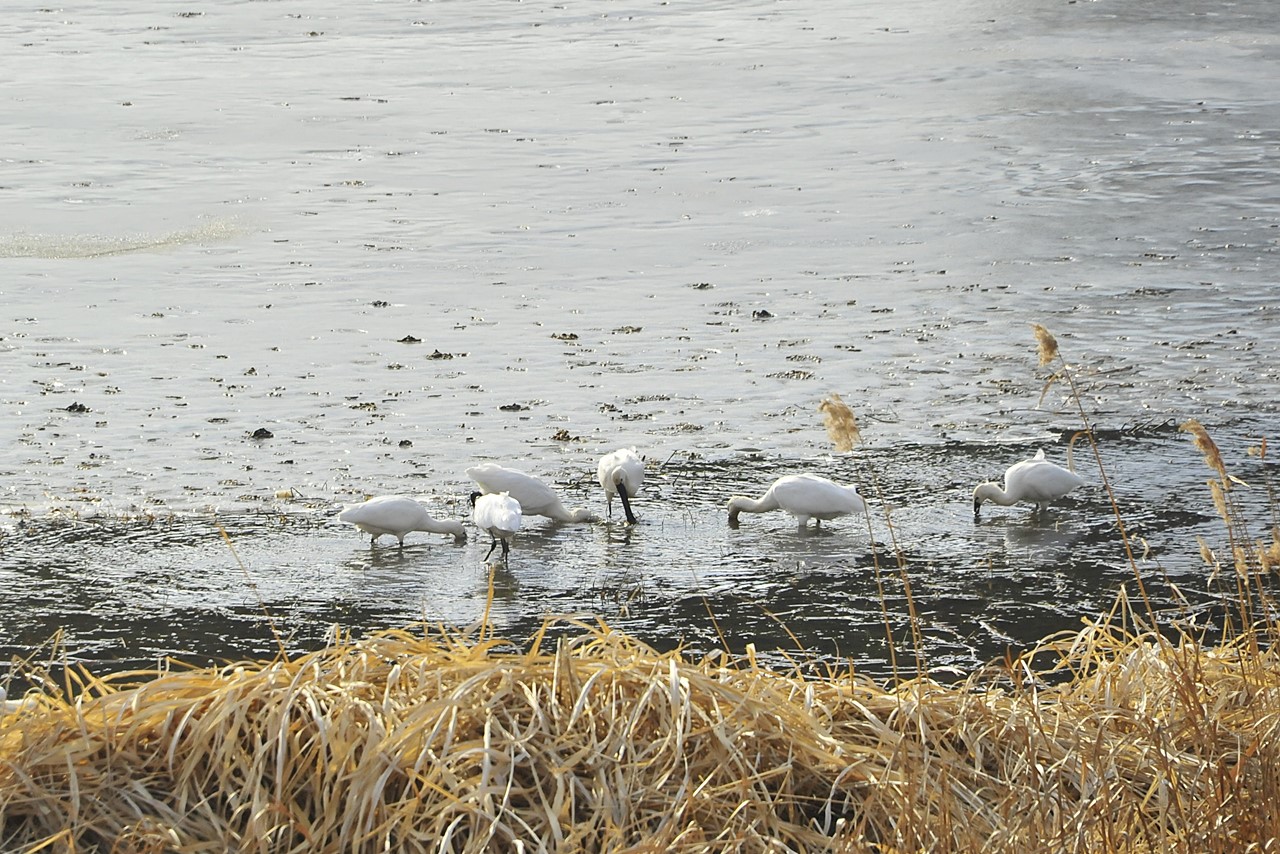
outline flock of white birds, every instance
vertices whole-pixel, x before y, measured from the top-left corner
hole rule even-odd
[[[504,562],[525,516],[540,516],[571,523],[598,521],[587,508],[567,509],[552,487],[520,470],[486,462],[465,471],[479,489],[470,495],[474,525],[493,539],[485,561],[500,544]],[[729,526],[738,527],[740,514],[782,510],[794,516],[802,528],[812,518],[819,527],[822,521],[853,514],[867,515],[867,506],[854,486],[845,486],[811,473],[778,477],[758,499],[736,495],[728,501]],[[1031,459],[1019,462],[1006,469],[1003,486],[995,481],[979,484],[973,492],[974,516],[978,518],[984,500],[1007,507],[1020,502],[1034,502],[1038,512],[1086,482],[1072,470],[1047,461],[1042,449]],[[460,521],[435,519],[420,501],[407,496],[379,496],[346,508],[337,517],[371,536],[371,545],[387,533],[396,537],[403,548],[405,535],[415,531],[452,535],[458,543],[466,540],[466,530]],[[630,503],[644,485],[644,460],[633,447],[609,452],[598,462],[597,479],[605,494],[608,517],[612,518],[614,497],[620,500],[628,525],[638,522]]]

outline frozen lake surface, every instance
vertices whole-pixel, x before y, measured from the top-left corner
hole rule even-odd
[[[441,516],[468,519],[466,466],[493,459],[555,481],[569,504],[605,509],[592,477],[600,453],[634,444],[650,463],[637,526],[529,524],[495,581],[492,620],[517,641],[551,614],[597,615],[660,646],[806,648],[887,673],[886,630],[910,638],[897,552],[905,559],[930,665],[970,666],[1096,615],[1133,576],[1090,454],[1076,456],[1091,483],[1039,520],[1020,507],[971,514],[972,487],[1042,447],[1059,463],[1081,418],[1060,383],[1045,394],[1030,323],[1053,330],[1075,375],[1145,576],[1166,608],[1171,580],[1198,604],[1212,598],[1197,538],[1224,545],[1199,455],[1176,426],[1192,416],[1206,423],[1238,476],[1257,536],[1271,523],[1264,487],[1275,466],[1245,452],[1276,433],[1280,373],[1276,250],[1280,237],[1280,26],[1269,3],[958,2],[500,2],[286,3],[104,4],[13,10],[0,27],[0,114],[9,139],[0,156],[0,414],[0,582],[9,599],[0,645],[5,656],[45,655],[59,631],[64,655],[103,670],[150,664],[169,654],[199,662],[274,652],[267,611],[293,649],[315,646],[334,625],[356,634],[418,620],[465,626],[485,613],[487,540],[410,535],[408,548],[378,546],[334,518],[343,504],[372,494],[417,493]],[[781,513],[726,526],[725,501],[802,470],[860,484],[873,525],[842,519],[806,537]],[[816,405],[834,392],[857,412],[866,444],[845,455],[832,450]]]

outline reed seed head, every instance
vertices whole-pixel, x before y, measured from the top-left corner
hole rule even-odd
[[[1219,450],[1201,423],[1193,418],[1182,424],[1179,429],[1184,432],[1190,433],[1196,448],[1202,453],[1206,464],[1216,472],[1226,484],[1229,480],[1227,472]]]
[[[1049,364],[1059,353],[1057,342],[1053,335],[1042,325],[1033,323],[1032,328],[1037,341],[1039,364],[1044,367]]]
[[[1206,540],[1202,537],[1197,536],[1197,540],[1199,545],[1200,554],[1206,566],[1213,567],[1217,565],[1217,559]]]
[[[837,451],[844,452],[850,451],[855,444],[860,444],[862,440],[855,416],[850,408],[842,400],[838,394],[832,393],[829,397],[823,400],[818,408],[823,414],[826,430]]]

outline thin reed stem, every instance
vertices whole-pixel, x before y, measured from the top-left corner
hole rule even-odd
[[[1046,328],[1039,324],[1032,324],[1039,347],[1040,362],[1042,366],[1047,365],[1056,357],[1061,364],[1061,369],[1053,376],[1063,378],[1069,385],[1071,398],[1079,415],[1112,510],[1125,554],[1132,571],[1140,595],[1144,603],[1150,625],[1157,625],[1155,610],[1150,601],[1122,514],[1103,461],[1090,419],[1085,409],[1072,371],[1058,347],[1056,340]]]

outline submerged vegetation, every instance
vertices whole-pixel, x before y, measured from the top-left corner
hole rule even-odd
[[[208,669],[117,674],[103,679],[75,670],[0,720],[0,850],[133,851],[823,851],[846,852],[1271,851],[1280,841],[1280,680],[1273,587],[1280,560],[1280,529],[1257,539],[1243,520],[1232,491],[1241,488],[1201,424],[1184,425],[1209,465],[1209,487],[1227,530],[1227,553],[1201,549],[1228,606],[1215,615],[1213,634],[1156,620],[1125,536],[1136,596],[1121,588],[1114,608],[1072,633],[1051,637],[1023,655],[993,662],[955,683],[936,682],[921,663],[913,676],[884,681],[800,661],[790,670],[763,666],[752,650],[699,657],[655,650],[601,623],[549,624],[524,647],[494,638],[486,620],[467,631],[406,629],[355,639],[335,635],[322,651]],[[831,437],[851,449],[857,442],[852,413],[834,396],[822,408]],[[1049,333],[1038,327],[1043,365],[1061,355]],[[895,566],[906,585],[909,568],[900,553]]]

